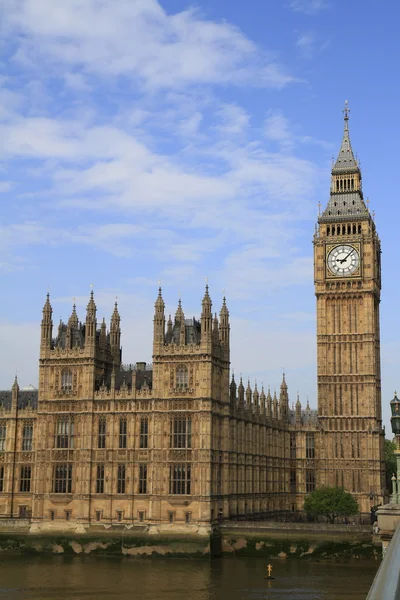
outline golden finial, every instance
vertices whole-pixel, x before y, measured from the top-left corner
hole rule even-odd
[[[321,202],[318,202],[318,214],[320,217],[321,213]]]

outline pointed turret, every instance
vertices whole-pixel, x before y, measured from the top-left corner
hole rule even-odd
[[[261,415],[264,416],[266,415],[266,396],[264,391],[264,387],[262,384],[262,387],[260,395],[260,407]]]
[[[242,377],[240,377],[240,382],[238,388],[238,409],[240,410],[244,410],[245,407],[244,402],[244,388],[243,384]]]
[[[153,322],[153,334],[154,354],[158,354],[160,349],[164,345],[165,335],[165,304],[162,295],[162,290],[160,286],[158,290],[158,295],[155,304],[155,310]]]
[[[171,344],[172,343],[173,333],[173,325],[171,315],[170,313],[167,324],[166,341],[167,344]]]
[[[232,373],[232,379],[230,385],[230,402],[232,407],[236,407],[237,388],[234,376],[234,373]]]
[[[283,377],[282,382],[280,387],[279,408],[280,416],[282,420],[288,420],[289,412],[289,404],[288,389],[285,378],[285,373],[283,373]]]
[[[278,401],[276,393],[276,391],[274,391],[274,394],[272,402],[272,415],[274,419],[278,419],[279,418]]]
[[[252,391],[250,386],[250,382],[248,379],[248,384],[246,390],[246,410],[250,412],[252,411]]]
[[[181,299],[179,297],[178,303],[178,307],[176,311],[175,318],[175,326],[180,328],[179,329],[179,344],[181,345],[185,345],[186,339],[185,340],[186,335],[185,328],[185,318],[184,313],[182,307]],[[175,340],[175,344],[176,342],[178,340]]]
[[[87,307],[86,317],[85,336],[85,346],[90,346],[94,347],[96,340],[96,329],[97,325],[96,316],[96,305],[94,301],[94,295],[93,290],[91,290],[90,297]]]
[[[209,295],[209,289],[207,284],[205,289],[205,293],[202,302],[201,325],[201,340],[202,344],[206,344],[211,342],[212,336],[212,303],[211,299]]]
[[[326,208],[318,219],[319,223],[329,222],[333,220],[348,219],[355,217],[362,219],[370,218],[369,213],[363,198],[361,180],[361,171],[358,163],[354,155],[351,144],[348,124],[349,120],[349,109],[346,101],[344,111],[344,129],[342,141],[338,156],[332,168],[330,199]]]
[[[15,377],[14,382],[12,387],[11,402],[11,409],[13,412],[18,410],[18,403],[19,387],[17,375],[15,375]]]
[[[47,293],[46,300],[44,305],[42,314],[41,331],[41,349],[51,349],[52,339],[52,329],[53,325],[52,318],[52,308],[50,302],[50,298],[49,293]]]
[[[219,325],[217,315],[217,313],[216,312],[214,317],[213,324],[213,340],[215,344],[219,344],[220,341],[219,336]]]
[[[300,424],[301,422],[301,402],[300,404],[299,394],[297,394],[297,398],[295,410],[296,414],[296,424]]]
[[[257,414],[259,414],[260,409],[259,402],[259,394],[257,386],[257,382],[255,382],[255,386],[253,394],[253,403],[254,409]]]
[[[229,360],[230,338],[230,333],[229,312],[226,303],[226,299],[224,295],[222,305],[220,313],[220,321],[219,332],[221,344],[225,351],[228,355]]]
[[[272,418],[273,415],[272,410],[272,399],[270,389],[268,386],[268,390],[266,402],[266,410],[267,416],[268,418]]]
[[[72,329],[77,329],[78,327],[79,322],[76,310],[76,305],[74,302],[71,315],[68,321],[68,326]]]
[[[107,342],[107,331],[106,324],[104,316],[103,318],[100,329],[100,347],[104,349],[106,348]]]
[[[119,365],[121,361],[121,349],[120,345],[121,341],[120,316],[118,309],[117,301],[115,301],[114,308],[111,318],[110,323],[110,348],[113,359],[114,365]]]

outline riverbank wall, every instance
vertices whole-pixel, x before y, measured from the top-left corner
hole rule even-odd
[[[0,553],[80,555],[99,554],[114,556],[207,558],[226,556],[261,557],[265,559],[288,559],[292,558],[319,561],[381,558],[380,542],[372,536],[371,527],[286,523],[244,522],[223,524],[210,535],[204,536],[189,534],[149,534],[146,527],[136,527],[129,529],[124,526],[114,526],[107,529],[94,526],[83,532],[68,531],[64,532],[51,531],[41,532],[31,532],[29,522],[10,522],[0,524]]]

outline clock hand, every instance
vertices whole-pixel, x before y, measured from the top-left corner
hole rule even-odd
[[[338,263],[339,262],[343,264],[347,259],[354,251],[355,249],[353,248],[347,255],[344,259],[338,259]]]

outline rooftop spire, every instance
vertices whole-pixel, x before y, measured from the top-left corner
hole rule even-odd
[[[349,110],[348,103],[346,99],[344,110],[343,108],[344,120],[344,131],[340,150],[336,161],[332,170],[332,174],[337,174],[347,172],[358,171],[359,167],[354,155],[351,144],[348,125],[350,108]]]
[[[361,171],[358,162],[355,157],[351,146],[348,123],[350,111],[346,100],[343,111],[344,119],[344,128],[342,140],[338,156],[332,168],[330,198],[326,207],[322,214],[319,214],[318,221],[320,223],[331,221],[352,219],[354,216],[358,219],[369,219],[369,213],[363,198],[361,180]]]

